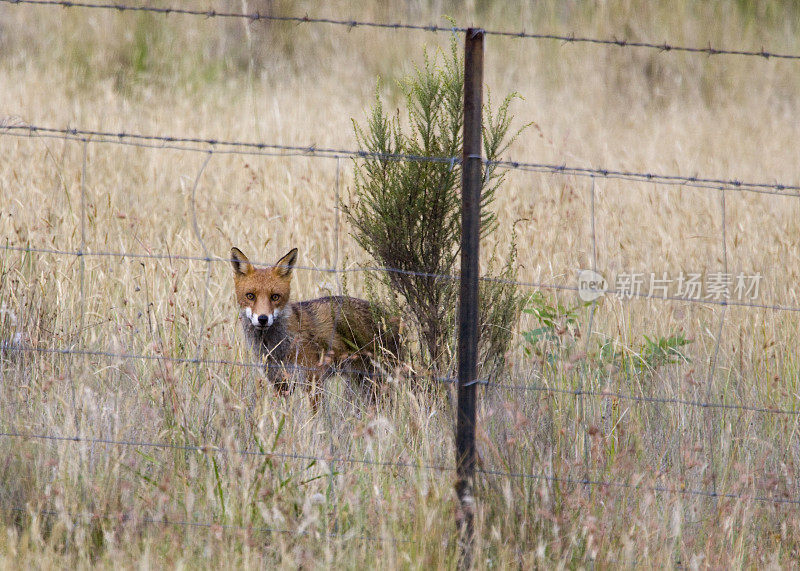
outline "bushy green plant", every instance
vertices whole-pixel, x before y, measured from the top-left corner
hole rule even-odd
[[[390,117],[381,103],[379,82],[374,104],[364,126],[354,121],[355,134],[359,145],[367,154],[356,161],[354,191],[345,210],[356,240],[378,265],[396,270],[386,272],[381,278],[410,314],[419,338],[424,364],[442,372],[448,368],[454,349],[451,333],[455,327],[459,280],[440,276],[454,274],[460,255],[461,220],[460,211],[461,163],[463,115],[463,62],[454,39],[448,55],[438,52],[432,57],[425,51],[422,65],[398,84],[405,98],[406,127],[399,114]],[[481,288],[481,325],[482,335],[480,349],[484,365],[496,365],[505,351],[520,307],[520,297],[512,283],[516,276],[514,244],[500,272],[505,281],[484,282]],[[520,132],[512,133],[509,106],[514,97],[511,93],[493,114],[490,100],[484,108],[483,135],[484,156],[491,161],[498,160]],[[490,208],[506,174],[495,165],[491,163],[483,169],[481,239],[497,229],[497,218]],[[400,159],[392,155],[405,155],[412,158]]]
[[[527,299],[527,306],[522,312],[533,316],[537,322],[537,326],[532,329],[521,332],[525,343],[524,350],[528,356],[534,356],[540,360],[551,362],[574,349],[575,342],[579,337],[578,310],[587,304],[580,304],[568,307],[557,301],[551,302],[540,292],[536,292]]]
[[[567,306],[556,300],[551,300],[539,291],[527,298],[523,313],[533,316],[536,322],[533,328],[522,331],[525,355],[534,358],[540,362],[552,365],[559,360],[568,359],[585,346],[579,346],[581,335],[579,320],[581,309],[590,305],[590,302]],[[667,336],[650,337],[644,334],[643,341],[634,347],[619,347],[615,340],[609,339],[599,343],[595,351],[591,351],[590,359],[597,366],[612,366],[630,375],[639,375],[651,373],[666,365],[690,362],[683,349],[692,342],[681,331]]]

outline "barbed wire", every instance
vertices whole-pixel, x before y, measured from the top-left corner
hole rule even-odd
[[[724,179],[695,176],[688,176],[619,170],[601,168],[579,167],[541,163],[503,160],[499,161],[483,161],[488,164],[494,164],[502,167],[533,172],[589,177],[603,179],[616,179],[637,182],[645,182],[661,185],[680,186],[712,190],[730,190],[791,197],[800,197],[800,185],[776,183],[750,182],[731,179]]]
[[[336,159],[370,159],[461,164],[461,157],[428,156],[398,153],[380,153],[360,150],[320,147],[313,145],[286,145],[271,143],[165,135],[154,135],[73,128],[58,128],[26,124],[9,125],[0,122],[0,134],[29,138],[43,137],[90,142],[182,151],[224,154],[299,156]],[[597,168],[508,160],[484,161],[484,164],[498,166],[509,169],[560,175],[623,180],[713,190],[727,189],[737,191],[793,197],[800,197],[800,184],[757,182],[718,178],[631,171],[607,168]],[[184,145],[203,145],[198,147]]]
[[[216,154],[273,155],[277,153],[281,156],[301,156],[336,159],[347,158],[371,158],[391,160],[448,163],[461,162],[461,158],[417,155],[397,153],[382,153],[359,150],[353,150],[322,147],[313,144],[305,146],[206,138],[160,135],[154,135],[73,128],[56,128],[24,124],[10,125],[0,123],[0,132],[6,130],[11,132],[5,134],[30,138],[43,137],[143,147],[205,153],[212,151]],[[201,147],[188,147],[182,145],[204,145]]]
[[[94,3],[65,0],[0,0],[3,3],[15,5],[25,4],[30,5],[107,10],[122,12],[146,12],[167,15],[179,15],[194,16],[206,18],[244,19],[251,22],[266,21],[302,24],[322,24],[346,27],[350,30],[361,27],[394,30],[403,30],[439,33],[465,33],[468,28],[459,26],[443,26],[435,24],[414,24],[398,22],[384,22],[304,16],[280,16],[255,12],[250,13],[210,9],[202,10],[174,7],[139,6],[116,3]],[[755,57],[767,60],[771,59],[800,60],[799,54],[773,52],[762,48],[758,50],[747,50],[720,48],[711,46],[701,47],[672,44],[666,41],[660,43],[648,41],[638,41],[621,38],[602,38],[583,36],[573,34],[558,34],[484,29],[485,35],[510,38],[557,41],[566,44],[589,44],[623,48],[638,48],[654,50],[663,53],[669,52],[695,54],[710,56],[722,55]]]

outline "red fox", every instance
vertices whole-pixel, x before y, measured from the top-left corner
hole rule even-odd
[[[248,343],[258,358],[264,361],[268,378],[280,392],[291,392],[294,372],[308,391],[313,413],[317,412],[325,380],[335,372],[341,373],[372,401],[377,394],[376,361],[387,365],[399,357],[400,347],[399,327],[396,321],[389,320],[380,308],[365,300],[346,296],[332,296],[294,303],[290,302],[290,283],[298,252],[295,247],[270,268],[256,269],[239,249],[234,247],[231,252],[236,300],[240,308],[240,320]]]

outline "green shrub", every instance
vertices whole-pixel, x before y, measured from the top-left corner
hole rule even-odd
[[[354,121],[355,134],[360,148],[369,154],[356,161],[354,191],[345,210],[356,240],[379,266],[400,270],[385,272],[380,278],[410,315],[418,338],[422,364],[441,374],[450,369],[455,348],[453,333],[456,322],[459,283],[457,279],[439,277],[452,274],[459,267],[461,227],[461,164],[456,158],[462,155],[463,99],[463,62],[459,54],[457,41],[453,39],[449,55],[438,52],[433,58],[425,51],[423,65],[399,82],[399,86],[405,98],[407,123],[402,122],[399,115],[390,116],[381,104],[379,81],[375,101],[364,127]],[[516,279],[515,248],[513,242],[500,272],[503,281],[483,281],[481,287],[481,330],[480,353],[485,372],[501,364],[521,307],[521,298],[512,282]],[[508,107],[516,95],[510,94],[492,115],[491,100],[484,106],[483,141],[485,158],[497,161],[520,132],[510,133],[511,120]],[[490,208],[506,173],[496,165],[490,164],[483,169],[481,239],[497,229],[497,218]],[[417,159],[402,160],[391,156],[396,154],[412,156]],[[496,251],[489,266],[498,264]]]

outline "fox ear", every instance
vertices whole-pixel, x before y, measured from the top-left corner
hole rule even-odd
[[[277,276],[282,278],[289,277],[291,274],[297,259],[298,249],[294,248],[278,261],[275,265],[273,271]]]
[[[230,252],[230,256],[231,262],[235,275],[246,275],[254,271],[253,267],[246,256],[237,248],[233,247]]]

